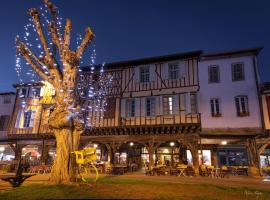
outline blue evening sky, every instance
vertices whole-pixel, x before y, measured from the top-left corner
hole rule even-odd
[[[265,47],[259,56],[259,63],[260,73],[262,81],[270,81],[270,0],[228,0],[224,1],[214,0],[124,0],[52,0],[58,6],[63,17],[69,17],[73,23],[73,33],[83,33],[86,27],[91,26],[96,35],[95,42],[97,54],[97,63],[118,61],[153,56],[196,50],[202,50],[207,53],[208,52],[224,51],[262,46]],[[15,64],[15,58],[14,37],[18,34],[22,35],[24,26],[28,19],[27,8],[41,6],[42,0],[2,0],[0,5],[0,25],[1,29],[0,34],[0,92],[13,91],[12,84],[19,81],[14,70]]]

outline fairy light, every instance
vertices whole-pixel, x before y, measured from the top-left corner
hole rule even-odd
[[[99,122],[103,117],[107,103],[108,89],[111,85],[112,77],[104,71],[105,63],[100,66],[96,66],[96,49],[94,44],[90,53],[90,57],[89,67],[85,69],[82,68],[83,62],[82,56],[79,58],[79,62],[77,78],[77,84],[75,87],[67,82],[66,81],[67,87],[60,88],[59,92],[63,95],[64,101],[69,104],[68,109],[70,116],[76,116],[80,121],[85,122],[87,127],[97,126]],[[63,18],[59,16],[59,10],[56,10],[56,14],[55,18],[50,15],[50,11],[46,4],[44,4],[37,9],[40,16],[40,22],[45,34],[46,40],[48,46],[45,50],[38,36],[36,28],[33,19],[30,17],[24,28],[24,33],[21,38],[27,46],[25,50],[29,52],[31,51],[27,47],[31,48],[37,57],[42,60],[45,56],[45,51],[49,51],[49,54],[57,58],[51,32],[47,30],[51,23],[55,23],[60,45],[63,45],[63,37],[64,31],[63,22]],[[15,62],[15,70],[19,80],[20,87],[28,86],[34,94],[36,90],[33,83],[40,81],[40,79],[34,69],[29,69],[30,65],[29,63],[21,59],[20,55],[16,55]],[[64,70],[69,67],[59,58],[63,66],[59,66],[67,76],[65,80],[57,80],[61,83],[66,80],[73,78]],[[39,67],[49,78],[53,78],[47,66],[44,65]],[[76,45],[79,46],[83,39],[82,34],[77,34],[76,41]],[[20,93],[20,97],[22,97],[21,106],[23,108],[27,106],[24,95]],[[79,102],[82,102],[79,107],[75,105]],[[27,83],[23,81],[28,79]],[[57,64],[53,65],[57,67]],[[21,88],[20,92],[22,92]]]

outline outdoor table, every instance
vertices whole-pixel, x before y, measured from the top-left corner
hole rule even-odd
[[[218,177],[220,173],[220,168],[209,168],[210,172],[210,176],[213,177]]]
[[[113,174],[122,175],[126,172],[127,172],[127,166],[113,166],[112,170],[113,168],[112,172]]]
[[[185,166],[181,167],[177,167],[178,170],[179,168],[179,172],[178,176],[182,176],[186,177],[185,170],[186,172],[187,167]]]
[[[170,171],[170,175],[174,175],[177,176],[180,172],[180,170],[176,168],[171,168]]]
[[[237,175],[243,175],[248,176],[248,167],[238,167],[237,170]]]

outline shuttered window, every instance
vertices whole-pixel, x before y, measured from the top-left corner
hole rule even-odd
[[[116,100],[114,98],[111,98],[107,99],[107,105],[105,109],[104,116],[104,118],[115,118],[115,112]]]
[[[191,110],[191,114],[196,114],[198,112],[197,105],[197,97],[196,93],[191,93],[190,96],[190,102]]]
[[[0,115],[0,131],[6,131],[7,130],[10,117],[11,116],[6,115],[2,115],[1,117]]]
[[[146,101],[146,116],[154,116],[155,114],[155,98],[147,98]]]
[[[245,80],[244,68],[244,64],[242,63],[236,63],[232,64],[232,81],[240,81]]]
[[[145,67],[140,67],[140,82],[144,83],[149,82],[150,78],[150,71],[149,66],[143,66]]]
[[[219,66],[215,65],[211,66],[209,66],[208,71],[209,83],[219,83],[220,81],[220,79]]]
[[[217,117],[221,116],[220,107],[220,102],[218,98],[212,98],[211,100],[210,98],[211,113],[212,117]]]
[[[174,80],[179,79],[179,64],[177,63],[169,63],[168,68],[169,79]]]
[[[135,99],[130,99],[126,101],[126,116],[129,117],[135,117]]]
[[[165,96],[167,97],[163,97],[163,111],[164,115],[172,115],[173,113],[173,97],[171,96]]]
[[[235,103],[237,115],[238,116],[242,117],[243,116],[247,116],[249,115],[248,102],[248,97],[246,96],[239,96],[235,97]]]

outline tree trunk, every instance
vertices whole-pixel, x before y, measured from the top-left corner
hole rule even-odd
[[[55,132],[54,132],[57,144],[56,153],[56,157],[53,166],[51,174],[50,179],[53,183],[60,184],[60,183],[65,184],[69,184],[71,180],[71,176],[69,172],[70,157],[71,149],[72,145],[71,130],[67,129],[56,129]]]

